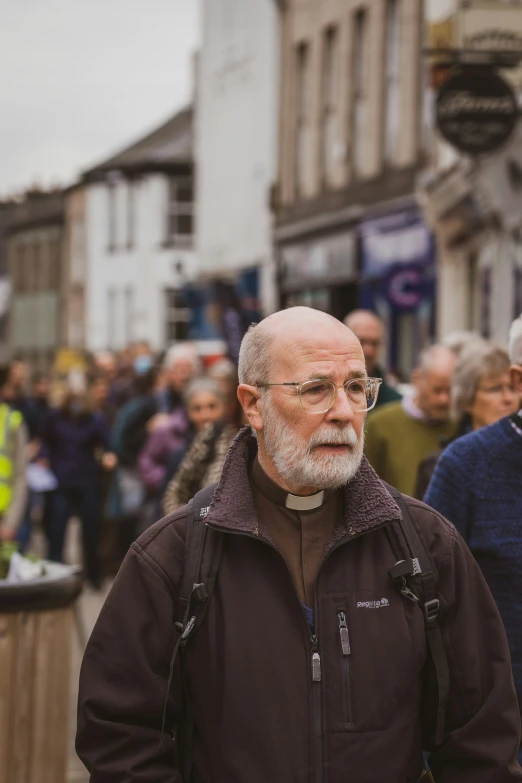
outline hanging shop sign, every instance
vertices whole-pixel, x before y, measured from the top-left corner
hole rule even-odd
[[[509,138],[515,129],[518,118],[518,109],[516,97],[510,85],[490,68],[476,68],[468,67],[457,70],[442,86],[437,97],[436,118],[439,131],[446,141],[463,153],[474,156],[490,153],[502,146]]]

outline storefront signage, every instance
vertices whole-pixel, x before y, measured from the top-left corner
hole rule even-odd
[[[356,263],[355,236],[351,231],[295,245],[290,245],[283,247],[281,252],[282,272],[282,290],[287,292],[298,290],[303,286],[330,285],[339,282],[354,280],[357,274]]]
[[[499,148],[508,140],[516,126],[518,118],[518,109],[516,97],[510,85],[491,69],[463,68],[451,76],[442,86],[438,94],[436,110],[437,126],[442,136],[455,148],[469,155],[474,156],[491,152]]]
[[[361,237],[363,261],[363,275],[365,279],[376,279],[385,277],[394,269],[413,264],[423,266],[433,262],[433,243],[432,238],[417,209],[412,209],[369,220],[364,222],[361,227]]]

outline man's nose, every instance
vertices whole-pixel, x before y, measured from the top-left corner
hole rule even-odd
[[[345,387],[341,387],[337,389],[334,404],[327,414],[327,420],[331,421],[336,420],[350,422],[355,418],[355,412],[344,388]]]

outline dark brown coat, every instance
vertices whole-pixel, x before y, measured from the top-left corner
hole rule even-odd
[[[233,443],[206,523],[225,533],[222,561],[214,594],[204,623],[187,647],[186,683],[191,696],[195,726],[192,783],[404,783],[416,780],[421,770],[422,733],[427,734],[436,709],[434,696],[425,686],[428,662],[421,609],[397,593],[386,572],[396,561],[384,528],[401,512],[366,461],[345,492],[345,519],[339,520],[316,584],[315,605],[317,644],[312,638],[283,559],[258,525],[249,482],[248,465],[255,452],[255,440],[244,430]],[[81,673],[77,751],[91,773],[91,783],[181,783],[170,738],[159,744],[170,657],[178,635],[174,627],[177,593],[184,563],[185,508],[156,524],[130,549],[88,644]],[[522,772],[515,760],[520,738],[519,716],[505,635],[494,602],[476,564],[452,525],[418,501],[408,500],[440,572],[440,588],[444,601],[444,636],[451,668],[451,690],[447,715],[447,740],[429,759],[436,779],[448,783],[505,783],[522,780]],[[174,728],[182,711],[183,691],[180,665],[176,665],[168,711],[169,723]],[[351,653],[343,655],[339,630],[339,613],[346,615]],[[312,682],[312,655],[315,648],[321,656],[321,682]]]

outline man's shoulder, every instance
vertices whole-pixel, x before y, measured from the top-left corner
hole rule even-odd
[[[411,514],[417,525],[424,541],[439,568],[447,561],[455,542],[457,531],[453,524],[437,511],[418,499],[403,495],[403,499],[407,505]]]
[[[157,571],[170,584],[176,585],[183,571],[185,552],[185,545],[189,507],[186,505],[156,522],[142,534],[131,547],[146,565]]]

